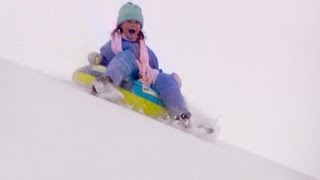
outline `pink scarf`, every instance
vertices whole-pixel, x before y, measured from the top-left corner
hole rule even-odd
[[[150,86],[150,85],[154,83],[159,73],[160,72],[156,69],[152,69],[149,64],[149,56],[147,47],[144,40],[140,40],[139,42],[140,46],[140,56],[138,61],[137,59],[138,67],[139,65],[139,70],[141,77],[142,82],[146,83],[145,84]]]

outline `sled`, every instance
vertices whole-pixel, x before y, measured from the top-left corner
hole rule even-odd
[[[121,105],[128,107],[133,110],[144,114],[153,118],[159,119],[163,119],[168,118],[169,114],[163,102],[160,98],[157,92],[148,86],[142,83],[140,80],[129,79],[127,80],[123,80],[118,89],[124,96],[124,98],[121,102]],[[77,84],[91,91],[92,85],[96,78],[104,74],[107,69],[107,67],[100,65],[94,65],[90,64],[81,68],[80,68],[73,73],[73,81]]]

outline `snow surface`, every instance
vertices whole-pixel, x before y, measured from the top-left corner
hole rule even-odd
[[[215,179],[228,180],[232,179],[289,180],[314,179],[299,172],[230,145],[220,142],[213,144],[206,142],[137,113],[95,97],[85,92],[77,90],[52,78],[13,63],[0,59],[0,80],[6,85],[1,88],[0,96],[1,100],[0,107],[1,111],[0,130],[0,179],[10,180],[71,179],[83,180],[88,179],[147,179],[182,179],[186,180],[197,179]]]
[[[166,72],[176,71],[183,79],[183,91],[190,103],[211,117],[221,116],[221,132],[219,139],[304,173],[320,179],[320,143],[319,138],[320,114],[320,1],[308,0],[280,0],[260,1],[246,0],[240,1],[234,0],[220,1],[212,0],[184,1],[172,0],[169,4],[161,1],[136,0],[142,6],[145,17],[144,29],[148,38],[147,44],[157,53],[161,66]],[[127,1],[121,0],[95,0],[68,1],[30,0],[26,1],[12,0],[3,0],[0,4],[0,57],[16,62],[45,73],[59,80],[70,80],[72,72],[77,68],[86,64],[86,57],[89,52],[98,50],[109,38],[109,34],[114,26],[119,7]],[[12,110],[6,112],[1,109],[0,118],[10,112],[19,112]],[[22,82],[2,82],[0,90],[8,83],[21,83]],[[27,92],[20,92],[21,96]],[[6,103],[1,98],[1,103]]]

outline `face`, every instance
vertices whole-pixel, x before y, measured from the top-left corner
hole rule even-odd
[[[127,38],[131,41],[136,41],[138,39],[139,33],[141,30],[141,25],[138,21],[132,20],[128,20],[121,24],[121,29],[122,27],[123,32]]]

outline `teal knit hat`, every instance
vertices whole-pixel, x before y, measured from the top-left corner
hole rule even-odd
[[[128,20],[135,20],[139,22],[143,28],[143,24],[144,22],[141,8],[137,5],[132,3],[133,2],[127,2],[127,3],[123,5],[120,9],[118,13],[117,26]]]

